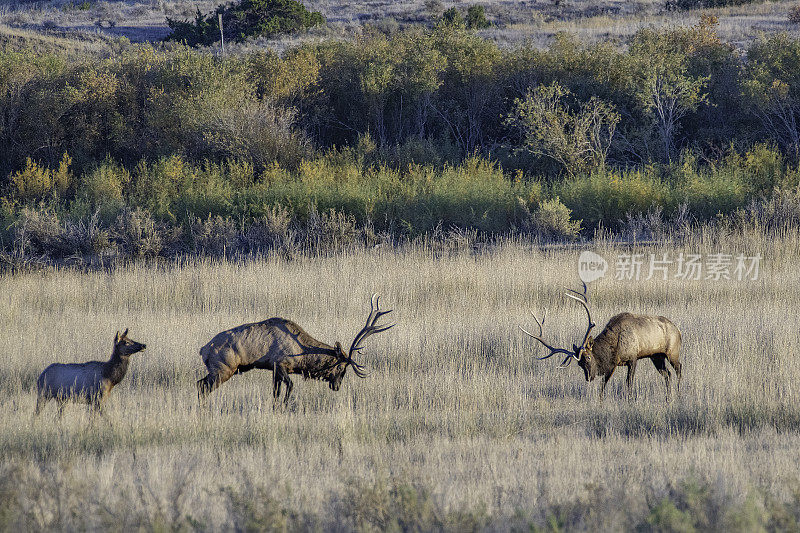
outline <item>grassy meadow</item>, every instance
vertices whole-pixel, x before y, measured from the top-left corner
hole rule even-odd
[[[480,250],[443,251],[419,245],[344,252],[325,257],[267,258],[236,262],[198,259],[89,272],[57,268],[0,275],[1,350],[0,382],[0,529],[223,530],[631,530],[780,530],[799,527],[800,410],[796,401],[800,364],[797,273],[800,268],[800,236],[796,230],[768,236],[758,232],[727,234],[705,231],[683,241],[630,249],[600,239],[591,247],[612,263],[616,253],[760,253],[763,257],[759,281],[615,281],[612,272],[589,288],[593,315],[600,326],[620,311],[665,315],[683,332],[683,382],[673,401],[665,404],[663,380],[647,361],[638,367],[634,398],[626,395],[623,369],[611,379],[604,402],[599,403],[599,380],[587,386],[579,368],[558,369],[556,360],[535,361],[543,350],[516,328],[535,326],[527,311],[546,312],[545,337],[568,346],[583,334],[586,317],[578,305],[563,297],[564,287],[577,285],[577,247],[540,248],[513,241]],[[370,372],[365,380],[348,373],[338,394],[322,383],[293,377],[296,385],[289,407],[273,408],[270,371],[256,371],[231,378],[201,407],[193,383],[206,373],[197,350],[220,330],[273,316],[292,318],[321,341],[349,343],[367,315],[370,293],[379,291],[398,326],[369,340],[361,360]],[[127,378],[111,393],[102,417],[92,417],[83,405],[69,405],[59,420],[53,404],[33,419],[35,378],[49,363],[107,359],[115,331],[129,327],[131,338],[148,344],[147,351],[134,355]]]

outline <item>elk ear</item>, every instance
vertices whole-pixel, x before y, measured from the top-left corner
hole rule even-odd
[[[587,339],[586,346],[588,349],[592,349],[594,340],[592,336],[589,336]]]
[[[115,335],[115,339],[114,340],[115,344],[119,342],[120,338],[120,333],[118,330]]]
[[[341,343],[338,341],[336,341],[335,345],[335,349],[339,352],[343,353],[343,351]]]
[[[128,332],[128,328],[125,328],[127,329],[123,332],[122,337],[127,337]]]

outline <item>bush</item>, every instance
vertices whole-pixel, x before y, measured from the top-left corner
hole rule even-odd
[[[531,214],[529,220],[526,225],[528,230],[534,233],[541,239],[545,241],[553,241],[572,240],[578,237],[581,227],[581,220],[573,220],[571,211],[562,203],[558,197],[555,198],[541,202]]]
[[[743,5],[755,3],[762,3],[764,0],[667,0],[666,7],[669,10],[684,10],[704,8],[711,8],[733,6]]]
[[[788,13],[787,17],[790,23],[795,24],[800,24],[800,5],[795,5],[790,7]]]
[[[474,30],[489,28],[492,24],[486,19],[484,5],[472,5],[467,9],[466,28]]]
[[[94,206],[106,205],[121,205],[123,200],[123,188],[128,186],[131,176],[127,169],[108,158],[105,161],[83,176],[80,185],[80,196],[88,200]]]
[[[30,158],[26,159],[25,169],[11,174],[10,181],[13,195],[20,200],[27,201],[38,200],[54,194],[63,196],[72,185],[72,175],[70,169],[72,161],[69,155],[65,152],[56,170],[41,166]]]
[[[465,26],[465,22],[463,17],[457,8],[451,7],[444,11],[441,18],[441,24],[448,26],[459,28],[463,28]]]
[[[674,189],[666,182],[660,178],[653,168],[643,170],[619,172],[608,170],[598,170],[588,175],[577,176],[554,185],[554,192],[572,212],[574,217],[583,220],[587,227],[595,227],[599,224],[609,227],[614,227],[629,213],[645,212],[652,206],[660,205],[672,209],[678,203],[674,197]]]
[[[133,258],[155,257],[162,251],[163,247],[161,230],[148,211],[138,208],[124,210],[118,217],[111,229],[111,234],[126,256]]]
[[[220,40],[220,32],[218,16],[222,15],[223,29],[226,35],[232,35],[235,40],[243,41],[251,37],[274,37],[278,35],[295,32],[326,23],[320,12],[309,12],[302,3],[292,0],[242,0],[238,3],[230,5],[221,5],[211,14],[203,16],[198,8],[194,23],[177,21],[167,18],[167,22],[173,32],[167,39],[185,43],[190,46],[209,45]]]

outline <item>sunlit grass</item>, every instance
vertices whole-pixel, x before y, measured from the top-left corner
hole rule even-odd
[[[425,488],[443,510],[484,509],[488,520],[507,520],[521,509],[536,522],[558,504],[588,497],[596,486],[625,491],[627,520],[646,516],[652,498],[689,478],[712,482],[735,502],[753,488],[763,488],[783,499],[791,494],[792,473],[799,459],[800,410],[795,401],[800,373],[796,276],[800,236],[791,234],[778,241],[752,235],[729,241],[695,239],[679,249],[703,253],[736,248],[764,255],[762,279],[748,282],[600,281],[591,290],[593,315],[602,324],[620,310],[668,316],[683,332],[684,378],[679,396],[666,405],[661,378],[649,364],[640,365],[633,400],[624,391],[624,371],[613,377],[604,403],[599,403],[596,384],[586,385],[579,370],[532,359],[540,352],[516,328],[531,323],[527,310],[547,311],[546,335],[561,345],[569,345],[583,332],[585,315],[562,296],[564,286],[575,286],[577,250],[541,250],[511,243],[479,254],[463,253],[442,256],[420,249],[363,251],[331,257],[232,263],[201,260],[181,265],[124,267],[109,273],[57,270],[0,277],[0,342],[4,355],[0,370],[0,457],[7,468],[22,468],[28,480],[53,477],[69,487],[81,480],[90,487],[70,494],[77,504],[103,506],[169,522],[188,516],[212,528],[229,522],[232,512],[218,488],[264,485],[287,507],[335,522],[330,505],[353,481],[411,483]],[[338,394],[321,383],[298,379],[290,407],[273,409],[269,371],[253,371],[224,383],[205,408],[197,404],[194,382],[205,373],[197,351],[216,331],[273,315],[292,318],[321,340],[348,343],[363,321],[371,292],[380,292],[399,326],[370,340],[362,359],[371,374],[363,380],[349,374]],[[59,420],[52,405],[37,419],[32,418],[35,376],[52,361],[75,362],[108,357],[114,332],[128,327],[132,338],[149,344],[146,351],[134,356],[128,377],[110,395],[103,417],[91,418],[84,406],[70,405]],[[79,522],[55,520],[55,504],[24,492],[22,501],[39,502],[47,510],[35,523],[60,529]],[[622,250],[601,244],[598,250],[610,259]],[[679,251],[667,244],[643,252]],[[102,516],[84,522],[100,527]]]

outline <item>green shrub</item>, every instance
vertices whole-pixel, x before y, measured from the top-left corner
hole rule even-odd
[[[485,15],[485,10],[483,5],[472,5],[467,9],[466,24],[466,28],[475,30],[488,28],[492,25],[487,19]]]
[[[166,19],[168,26],[173,32],[164,39],[183,43],[189,46],[208,46],[221,40],[221,36],[217,14],[216,12],[206,16],[197,8],[194,22],[175,20],[168,17]]]
[[[69,155],[65,152],[56,170],[52,170],[35,162],[31,158],[27,158],[24,169],[11,174],[9,179],[13,196],[24,201],[38,200],[54,194],[62,196],[71,188],[73,179],[70,167],[72,160]]]
[[[80,195],[90,201],[93,205],[110,204],[120,204],[123,199],[123,189],[128,186],[131,176],[127,169],[111,160],[107,159],[82,177],[80,187]]]
[[[795,5],[790,7],[787,16],[788,21],[793,24],[800,24],[800,5]]]
[[[571,240],[577,238],[581,228],[581,220],[573,220],[571,211],[562,203],[558,197],[541,202],[532,213],[530,219],[530,230],[536,233],[541,238],[547,241],[552,240]]]
[[[667,0],[666,4],[666,8],[670,10],[684,10],[704,8],[712,8],[743,5],[754,3],[762,3],[764,0]]]
[[[278,35],[295,32],[326,23],[320,12],[309,12],[302,3],[292,0],[240,0],[240,2],[229,5],[220,5],[214,12],[204,17],[198,8],[194,23],[178,21],[167,18],[167,22],[173,32],[167,39],[185,43],[191,46],[208,45],[220,40],[220,32],[218,16],[222,15],[223,29],[226,35],[232,35],[235,40],[243,41],[251,37],[274,37]]]
[[[677,204],[672,187],[658,176],[654,168],[620,172],[612,170],[598,170],[590,174],[577,176],[555,184],[553,188],[554,192],[572,212],[575,218],[583,220],[587,227],[595,227],[599,222],[608,227],[613,227],[629,213],[638,213],[645,212],[652,206],[660,205],[672,209]]]
[[[671,500],[664,498],[651,511],[647,519],[648,524],[653,532],[688,533],[693,533],[697,531],[692,518],[688,512],[679,510]]]
[[[463,17],[458,9],[454,7],[451,7],[444,11],[441,18],[441,24],[448,26],[459,28],[465,27],[465,22]]]

